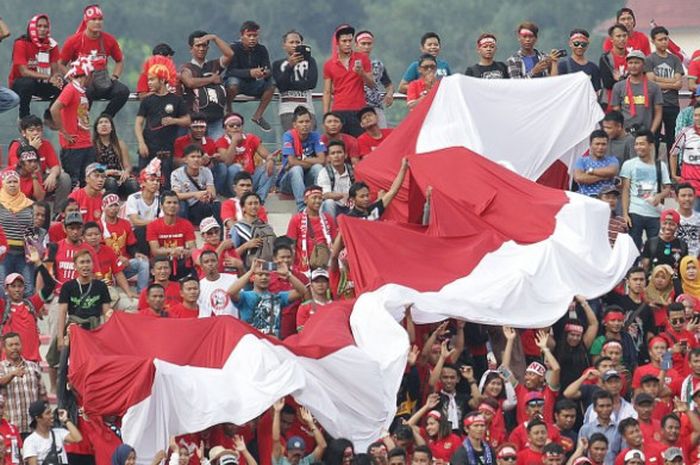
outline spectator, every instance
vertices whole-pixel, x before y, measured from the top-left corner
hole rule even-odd
[[[634,30],[636,26],[636,19],[633,10],[625,7],[617,11],[616,16],[616,22],[624,26],[629,35],[628,44],[628,50],[641,50],[645,55],[649,55],[651,51],[648,38],[644,33]],[[609,51],[614,45],[610,39],[606,39],[603,44],[603,51]]]
[[[653,418],[652,413],[656,399],[655,397],[645,392],[641,392],[634,397],[634,407],[637,414],[637,418],[643,437],[643,439],[649,443],[656,442],[661,428],[660,420]],[[651,377],[656,380],[655,384],[658,386],[658,378],[655,378],[651,375],[646,375],[646,383],[651,384]]]
[[[687,443],[683,444],[679,438],[678,430],[680,430],[680,419],[675,415],[667,417],[667,424],[670,424],[669,429],[673,429],[673,433],[669,433],[667,434],[672,434],[677,438],[676,441],[684,445],[672,446],[667,448],[663,451],[662,456],[665,465],[680,465],[689,461],[691,444]],[[662,430],[667,433],[667,429],[665,428]]]
[[[286,236],[295,241],[295,260],[294,265],[297,270],[304,271],[318,267],[328,266],[332,244],[337,235],[337,226],[332,217],[320,211],[322,203],[322,190],[319,186],[313,185],[305,189],[304,193],[305,209],[290,219]],[[311,257],[315,257],[317,263],[312,263]]]
[[[526,447],[518,451],[516,465],[539,465],[543,463],[544,454],[543,449],[548,441],[548,431],[545,422],[538,418],[529,421],[526,428],[528,439]]]
[[[219,272],[219,258],[217,252],[208,250],[202,252],[199,258],[200,263],[204,276],[200,281],[200,294],[198,299],[199,313],[199,318],[203,318],[211,316],[231,315],[238,318],[239,314],[238,310],[231,300],[227,291],[237,280],[237,275]]]
[[[365,132],[357,138],[360,157],[364,157],[379,146],[392,132],[391,128],[380,129],[378,117],[375,108],[369,106],[362,109],[358,112],[357,116],[361,126]]]
[[[159,158],[162,171],[168,185],[173,168],[175,151],[174,147],[179,127],[186,127],[190,125],[191,121],[183,98],[167,90],[167,84],[175,72],[174,65],[171,60],[159,56],[155,56],[146,61],[144,68],[147,78],[147,85],[151,93],[142,100],[139,106],[134,128],[138,144],[139,164],[139,170],[143,170],[153,159]]]
[[[636,245],[641,249],[642,245],[642,233],[646,232],[646,237],[653,237],[658,235],[660,226],[658,221],[663,202],[670,192],[670,179],[667,166],[663,161],[653,161],[652,152],[654,137],[652,131],[645,130],[635,133],[635,151],[638,156],[623,163],[620,173],[622,180],[622,213],[630,229],[630,233]]]
[[[105,194],[114,193],[124,198],[138,190],[138,184],[131,177],[132,168],[127,145],[118,138],[112,117],[104,112],[95,122],[93,128],[93,140],[96,152],[96,162],[106,166],[106,176],[104,188]]]
[[[311,130],[311,114],[305,107],[299,106],[294,110],[294,127],[283,134],[282,149],[282,168],[281,177],[278,182],[283,193],[293,193],[298,211],[304,209],[305,188],[315,184],[318,173],[322,170],[326,160],[326,146],[321,142],[319,133]]]
[[[438,58],[441,48],[441,40],[438,34],[434,32],[428,32],[421,36],[421,49],[420,47],[421,56],[427,54],[432,55],[437,63],[436,76],[439,79],[452,74],[449,64],[445,61]],[[407,87],[409,83],[419,78],[418,61],[415,61],[410,64],[405,72],[399,85],[399,92],[403,93],[407,93]]]
[[[180,208],[179,215],[194,224],[199,224],[202,219],[211,216],[220,219],[220,204],[216,197],[213,175],[210,169],[202,166],[202,149],[197,145],[192,144],[185,148],[184,154],[185,164],[171,173],[171,183],[173,190],[177,195],[180,202]]]
[[[191,33],[188,38],[188,42],[192,58],[191,62],[184,64],[181,73],[181,79],[184,89],[184,96],[187,107],[189,113],[203,113],[210,130],[209,135],[214,141],[223,135],[222,119],[226,105],[226,89],[223,83],[223,75],[233,57],[233,51],[227,43],[216,35],[197,30]],[[219,58],[207,61],[206,58],[210,41],[214,41],[221,53]]]
[[[89,60],[94,69],[93,79],[87,84],[86,95],[90,102],[99,99],[104,99],[110,101],[104,112],[114,117],[129,99],[129,89],[119,81],[124,66],[122,50],[114,36],[103,31],[103,13],[98,5],[93,4],[85,7],[83,14],[83,19],[75,34],[69,37],[66,41],[61,52],[59,64],[64,67],[75,60]],[[108,68],[108,60],[111,56],[115,64],[110,78]]]
[[[559,399],[555,405],[554,414],[555,421],[553,426],[557,429],[560,435],[560,443],[564,449],[565,454],[569,454],[573,453],[578,437],[578,428],[574,428],[577,421],[577,415],[578,405],[574,402],[568,399]]]
[[[323,70],[324,83],[323,98],[323,108],[324,114],[331,110],[341,115],[343,122],[343,131],[355,137],[359,136],[362,132],[356,112],[365,106],[365,99],[364,86],[375,87],[371,63],[367,55],[363,53],[353,51],[353,41],[355,34],[355,30],[351,25],[344,24],[337,27],[333,35],[331,57],[325,62]]]
[[[596,404],[596,398],[601,395],[601,391],[609,394],[612,400],[612,409],[609,414],[611,420],[614,424],[618,424],[626,418],[632,418],[636,417],[636,413],[632,405],[621,396],[622,388],[622,379],[618,371],[611,369],[600,374],[602,391],[598,390],[593,392],[593,403],[588,406],[584,414],[584,424],[594,424],[598,421],[599,410],[603,410],[607,416],[607,409],[600,404]],[[617,444],[609,437],[607,438],[611,441],[609,444],[611,449],[615,449]]]
[[[38,154],[32,145],[22,145],[18,150],[18,161],[14,169],[19,177],[19,187],[21,192],[27,197],[32,200],[43,200],[46,193],[43,186],[40,170]]]
[[[155,92],[148,87],[148,69],[144,69],[139,76],[136,89],[139,100],[142,100]],[[175,51],[166,43],[159,43],[152,49],[152,56],[161,56],[172,59],[175,53]],[[177,73],[174,75],[170,75],[168,81],[169,91],[174,92],[179,79]],[[150,60],[146,60],[147,64]],[[147,68],[145,64],[143,68]]]
[[[267,261],[272,260],[272,243],[275,237],[273,230],[268,224],[260,219],[259,212],[261,205],[259,196],[253,192],[247,192],[242,195],[240,200],[242,212],[242,216],[240,220],[236,221],[231,228],[231,241],[236,249],[236,253],[240,255],[247,269],[251,266],[254,258],[260,258]]]
[[[544,420],[543,415],[545,400],[544,396],[541,392],[533,391],[525,395],[524,401],[526,420],[513,429],[509,437],[508,442],[514,444],[518,450],[523,450],[526,446],[528,442],[528,425],[534,421],[541,420],[546,424],[547,432],[547,436],[551,442],[560,442],[561,438],[558,429],[553,426],[552,423]]]
[[[556,358],[561,365],[569,367],[570,368],[561,374],[561,386],[564,389],[584,372],[590,365],[588,357],[588,351],[597,335],[599,327],[597,319],[593,310],[585,298],[577,295],[572,303],[574,310],[577,304],[583,309],[586,320],[585,328],[579,319],[570,318],[564,320],[564,326],[561,339],[557,340],[555,354]],[[575,440],[570,444],[573,447]]]
[[[569,39],[569,46],[571,50],[571,56],[558,62],[558,75],[570,74],[581,71],[589,75],[593,87],[596,93],[601,89],[601,80],[600,71],[597,65],[586,58],[585,54],[589,44],[590,34],[584,29],[574,29],[570,32]]]
[[[269,152],[258,136],[243,131],[244,117],[237,113],[231,113],[224,118],[224,135],[216,141],[216,146],[219,157],[219,162],[225,167],[228,163],[226,179],[221,191],[217,190],[222,193],[232,191],[232,186],[237,174],[242,170],[248,173],[252,176],[254,190],[256,191],[264,204],[274,181],[275,167],[275,160],[280,151]],[[260,164],[256,163],[259,158]]]
[[[32,17],[28,23],[26,33],[15,40],[12,55],[12,68],[8,79],[9,85],[19,96],[19,115],[20,119],[30,115],[30,104],[33,96],[37,96],[43,99],[53,99],[58,96],[63,85],[63,81],[58,63],[59,59],[59,50],[58,43],[51,37],[49,16],[45,14],[40,14]]]
[[[515,448],[511,444],[505,443],[498,447],[496,451],[497,464],[500,465],[514,464],[517,460],[517,452]]]
[[[170,316],[164,307],[165,299],[165,290],[160,284],[154,283],[148,286],[145,291],[146,295],[146,300],[147,306],[139,310],[140,315],[162,318],[166,318]]]
[[[70,176],[72,188],[85,186],[85,168],[95,161],[95,151],[90,136],[89,108],[88,99],[85,93],[85,86],[89,77],[93,70],[91,62],[86,57],[72,62],[66,76],[69,81],[63,88],[58,98],[50,107],[51,116],[56,129],[59,133],[59,141],[61,148],[60,156],[61,164]]]
[[[697,405],[694,398],[700,386],[700,350],[694,349],[690,351],[688,358],[689,362],[690,372],[684,380],[681,387],[681,400],[692,409],[696,409]]]
[[[240,221],[243,217],[244,213],[241,205],[240,200],[245,193],[253,191],[253,182],[252,177],[248,172],[240,171],[234,177],[232,186],[234,197],[226,200],[222,203],[221,214],[225,227],[224,236],[228,237],[229,233],[235,222]],[[260,205],[257,212],[257,216],[262,222],[267,223],[268,218],[264,206]]]
[[[697,256],[700,251],[700,215],[693,208],[696,201],[696,191],[693,185],[689,183],[680,183],[675,186],[676,197],[678,204],[677,211],[679,214],[680,220],[676,234],[677,238],[686,243],[689,255]]]
[[[485,79],[509,79],[508,69],[505,63],[495,61],[495,56],[497,48],[497,43],[495,35],[488,33],[483,33],[478,38],[476,44],[476,49],[479,56],[479,62],[469,67],[465,71],[465,75]]]
[[[327,112],[323,118],[323,123],[324,133],[321,137],[321,142],[327,146],[332,141],[340,141],[344,143],[346,149],[347,159],[348,157],[355,166],[359,160],[359,148],[356,138],[348,134],[342,132],[343,121],[340,115],[334,112]]]
[[[306,323],[320,310],[326,305],[332,302],[329,291],[329,282],[330,280],[328,271],[323,268],[317,268],[311,271],[309,288],[310,294],[309,299],[300,304],[296,317],[296,326],[297,332],[301,332]]]
[[[7,111],[17,106],[20,102],[20,98],[15,92],[10,89],[0,86],[0,113]],[[10,31],[6,23],[0,19],[0,41],[10,36]]]
[[[159,284],[165,291],[165,296],[163,308],[166,312],[170,312],[173,307],[183,302],[178,282],[170,280],[172,273],[172,266],[170,258],[164,255],[158,255],[153,258],[153,262],[151,267],[153,278],[153,284]],[[139,297],[139,302],[138,306],[140,310],[148,307],[147,296],[147,289],[143,289]],[[183,280],[193,275],[187,274],[181,279]]]
[[[350,187],[355,182],[353,166],[347,159],[343,142],[339,141],[331,141],[327,147],[328,151],[328,163],[318,175],[317,182],[323,191],[323,202],[321,211],[330,215],[331,217],[336,218],[338,214],[345,214],[349,212],[350,208],[348,205]]]
[[[377,115],[379,127],[383,129],[388,127],[386,117],[384,111],[384,107],[391,107],[393,100],[394,86],[388,74],[385,66],[383,62],[377,58],[371,59],[371,55],[374,45],[374,35],[369,31],[365,30],[357,33],[355,40],[358,51],[366,54],[371,60],[372,70],[372,75],[375,83],[375,87],[371,87],[365,84],[364,88],[365,92],[365,101],[370,107],[374,108]]]
[[[226,192],[227,168],[217,150],[216,143],[216,139],[210,137],[206,137],[208,126],[205,115],[201,113],[194,113],[190,115],[191,122],[189,126],[189,133],[177,138],[174,145],[174,167],[181,167],[184,163],[184,149],[190,145],[198,145],[201,149],[203,158],[202,162],[202,166],[209,168],[212,172],[217,192]]]
[[[679,102],[679,90],[683,88],[682,78],[684,74],[683,65],[677,55],[668,52],[669,40],[669,34],[667,29],[661,26],[653,27],[650,34],[656,50],[646,57],[644,70],[649,81],[656,83],[661,89],[663,104],[661,122],[663,126],[664,135],[663,139],[666,145],[667,154],[675,139],[675,129],[676,119],[680,111]],[[657,154],[661,138],[661,124],[657,128],[657,139],[656,146]]]
[[[612,90],[615,84],[626,79],[628,74],[627,67],[627,56],[629,52],[627,45],[628,43],[628,33],[625,26],[619,23],[612,26],[608,29],[608,40],[610,40],[612,45],[611,49],[603,53],[599,61],[599,67],[601,74],[602,85],[601,102],[603,109],[609,112],[612,105]]]
[[[641,432],[638,420],[631,418],[627,418],[619,423],[618,430],[627,447],[621,450],[615,460],[615,465],[643,465],[645,462],[645,456],[656,457],[661,453],[662,447],[656,442],[646,442]]]
[[[18,429],[18,428],[7,420],[4,415],[6,403],[5,399],[0,394],[0,434],[3,438],[5,448],[1,451],[4,456],[3,464],[8,465],[18,465],[23,462],[21,456],[22,438]]]
[[[407,98],[406,103],[410,110],[415,107],[430,92],[437,81],[436,73],[437,63],[435,57],[429,54],[424,54],[418,60],[419,64],[418,66],[419,78],[410,82],[407,87],[406,96]]]
[[[695,125],[694,120],[694,107],[693,98],[697,104],[698,102],[697,98],[700,96],[700,89],[696,89],[692,95],[688,106],[682,109],[679,114],[676,120],[675,133],[677,138],[679,136],[683,129]]]
[[[308,430],[312,432],[316,443],[316,446],[310,454],[304,457],[305,445],[304,440],[298,436],[291,437],[287,440],[286,451],[284,451],[281,442],[281,414],[285,405],[284,399],[280,399],[273,404],[272,440],[273,444],[272,455],[272,465],[310,465],[321,460],[326,448],[326,441],[324,436],[316,425],[313,417],[309,411],[305,408],[301,406],[299,414],[300,418],[305,424]],[[252,465],[256,465],[254,461]]]
[[[0,306],[3,310],[2,334],[14,333],[18,334],[23,342],[21,355],[24,359],[38,363],[42,361],[39,351],[39,329],[37,325],[38,318],[41,318],[44,312],[44,304],[42,298],[35,293],[25,297],[26,286],[23,275],[16,273],[12,273],[5,278],[4,283],[6,298],[0,300]]]
[[[664,264],[670,265],[674,272],[677,272],[679,263],[682,258],[688,254],[687,245],[681,240],[676,237],[676,233],[680,220],[680,216],[678,212],[672,209],[667,209],[661,212],[659,234],[653,237],[649,237],[644,246],[641,256],[641,263],[643,267],[647,272],[658,265]]]
[[[501,399],[497,400],[491,397],[482,397],[479,402],[478,410],[485,418],[487,427],[486,438],[489,443],[492,447],[497,447],[506,441],[506,428],[503,410],[499,403],[503,402],[503,408],[507,408],[509,403],[512,410],[516,404],[515,395],[510,384],[505,384],[500,373],[498,375],[500,383],[499,389],[503,392],[508,392],[508,404]],[[484,393],[485,389],[480,389]],[[482,376],[482,382],[485,377]]]
[[[286,266],[294,275],[300,281],[306,285],[309,285],[309,276],[294,267],[293,253],[293,243],[286,235],[278,238],[274,240],[273,255],[273,261],[279,266]],[[280,328],[281,338],[285,338],[288,336],[296,333],[296,318],[301,301],[296,301],[291,303],[282,309]],[[271,274],[269,288],[270,292],[290,291],[294,289],[291,283],[277,274]]]
[[[149,275],[149,263],[147,255],[137,252],[137,239],[129,222],[118,216],[120,208],[119,199],[115,194],[108,194],[103,197],[103,215],[101,219],[101,230],[104,242],[107,247],[111,248],[121,262],[125,264],[124,274],[126,278],[137,277],[136,286],[136,292],[140,292],[148,285]]]
[[[80,443],[83,438],[79,430],[69,417],[67,411],[62,409],[58,410],[57,418],[60,423],[61,427],[54,427],[55,419],[50,405],[45,400],[38,400],[30,404],[28,409],[29,415],[32,420],[32,432],[24,441],[22,455],[27,465],[39,465],[51,460],[50,455],[57,454],[55,463],[67,464],[68,460],[65,448],[65,444]]]
[[[98,163],[91,163],[85,170],[86,185],[82,188],[75,190],[70,194],[69,198],[75,199],[80,209],[80,213],[85,221],[99,221],[102,215],[102,194],[106,178],[106,167]]]
[[[33,201],[26,197],[20,189],[20,179],[18,173],[13,170],[5,170],[0,176],[2,183],[0,187],[0,227],[4,232],[3,236],[7,241],[6,253],[0,264],[0,282],[4,282],[5,278],[13,273],[21,274],[27,287],[25,292],[31,296],[34,292],[34,271],[32,265],[25,261],[25,234],[26,230],[33,227]],[[0,293],[0,297],[4,297],[4,289]]]
[[[292,127],[294,109],[300,105],[304,106],[314,115],[314,107],[312,99],[312,92],[316,86],[318,78],[317,64],[308,47],[303,44],[304,38],[298,31],[290,30],[283,35],[282,39],[284,52],[288,55],[285,59],[276,60],[272,65],[272,75],[280,95],[279,105],[279,114],[282,131],[289,131]]]
[[[204,241],[202,248],[194,251],[192,255],[195,268],[200,279],[204,277],[204,273],[201,267],[200,257],[203,252],[208,250],[216,252],[219,258],[218,271],[224,273],[228,273],[237,276],[244,272],[244,266],[233,242],[231,239],[222,240],[221,228],[215,217],[208,217],[203,219],[199,225],[199,230]]]
[[[626,56],[628,71],[628,76],[625,80],[617,82],[613,87],[610,105],[612,110],[617,110],[623,112],[625,129],[639,131],[643,129],[650,130],[653,134],[659,129],[662,119],[662,110],[663,98],[659,86],[655,83],[649,81],[643,71],[645,56],[639,50],[634,50]]]
[[[668,151],[670,156],[669,161],[672,178],[677,183],[690,183],[694,189],[700,188],[700,144],[700,103],[696,103],[693,107],[693,124],[690,126],[681,130],[677,136],[674,143]],[[700,202],[696,201],[699,204],[696,210],[700,210]]]
[[[428,465],[433,463],[433,456],[432,452],[428,446],[425,445],[415,446],[411,460],[411,465]]]
[[[190,275],[183,278],[179,281],[180,295],[183,302],[172,305],[168,312],[171,317],[176,318],[198,318],[199,313],[198,300],[200,292],[199,281],[196,277]]]
[[[146,235],[152,256],[161,255],[169,257],[173,274],[176,280],[190,273],[192,267],[191,260],[192,251],[195,247],[195,235],[193,226],[190,222],[177,216],[179,208],[179,197],[175,192],[166,191],[161,194],[161,205],[163,216],[147,224]]]
[[[698,273],[700,269],[700,265],[697,258],[692,256],[686,256],[681,261],[679,268],[679,273],[681,280],[683,291],[685,293],[696,299],[700,299],[700,277]]]
[[[658,335],[649,340],[648,345],[648,350],[650,363],[638,367],[634,372],[632,382],[632,386],[636,393],[640,392],[641,384],[641,378],[646,375],[649,374],[660,379],[660,388],[667,387],[674,395],[678,395],[683,379],[677,371],[673,368],[669,368],[671,360],[671,351],[667,355],[668,344],[666,340]],[[665,372],[664,377],[658,378],[661,371]],[[664,365],[662,368],[662,359],[664,359]]]
[[[159,195],[161,182],[160,159],[156,158],[150,162],[148,166],[140,171],[139,182],[141,187],[140,191],[130,195],[127,199],[124,209],[124,214],[131,224],[135,235],[137,239],[137,246],[136,250],[143,255],[150,256],[150,250],[146,238],[146,226],[154,220],[162,215],[161,203]]]
[[[614,465],[615,455],[609,460],[607,459],[608,443],[606,436],[600,433],[594,433],[587,439],[579,437],[576,450],[570,459],[569,464],[584,465]]]
[[[508,71],[510,78],[514,79],[527,78],[536,78],[557,75],[558,70],[557,65],[559,57],[557,50],[553,50],[547,55],[542,53],[534,48],[537,41],[539,30],[538,26],[534,22],[526,21],[519,24],[516,31],[520,45],[520,49],[517,52],[507,59]]]
[[[620,166],[627,160],[636,156],[634,149],[634,136],[626,132],[624,126],[624,118],[621,112],[617,111],[609,111],[602,120],[602,128],[608,135],[608,140],[609,152],[617,158]]]
[[[404,158],[398,173],[388,191],[374,202],[370,203],[370,194],[369,187],[363,182],[356,182],[350,186],[349,197],[353,203],[353,207],[347,215],[372,220],[378,220],[384,212],[398,192],[402,185],[409,166],[407,158]]]
[[[477,412],[471,412],[463,419],[463,429],[466,434],[466,438],[461,446],[457,447],[455,452],[451,458],[450,463],[456,465],[468,465],[493,464],[495,453],[489,444],[484,439],[486,428],[485,418]]]
[[[470,410],[469,406],[470,400],[479,396],[478,386],[474,378],[473,367],[464,364],[460,369],[452,363],[454,357],[461,352],[458,348],[448,349],[447,339],[440,344],[440,355],[434,367],[430,372],[429,387],[434,389],[439,395],[439,402],[435,407],[445,418],[453,432],[459,433],[461,421]],[[458,389],[458,384],[461,378],[465,378],[469,386],[468,390]],[[442,389],[437,390],[438,381]]]
[[[41,119],[34,115],[28,115],[20,120],[19,126],[21,138],[10,143],[8,149],[8,166],[15,166],[18,162],[18,148],[23,145],[31,145],[38,153],[40,164],[40,175],[43,180],[42,187],[49,194],[54,194],[54,205],[62,204],[66,200],[71,188],[70,176],[62,169],[54,149],[50,141],[43,137],[43,125]]]
[[[256,22],[248,20],[241,25],[240,32],[240,40],[232,44],[233,56],[226,70],[225,76],[227,92],[227,111],[231,113],[231,103],[238,93],[259,99],[258,107],[250,119],[265,132],[271,131],[271,126],[265,119],[263,115],[272,98],[274,90],[268,50],[265,46],[259,43],[260,26]]]
[[[599,129],[593,131],[589,138],[590,147],[588,156],[580,157],[576,162],[574,174],[574,179],[577,183],[581,194],[592,196],[598,196],[602,190],[615,187],[615,179],[619,170],[619,163],[616,157],[609,154],[608,145],[608,134],[604,131]]]

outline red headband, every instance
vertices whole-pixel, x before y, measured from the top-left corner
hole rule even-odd
[[[484,410],[492,413],[493,414],[497,413],[496,412],[496,411],[492,406],[485,403],[481,403],[480,405],[479,403],[478,410],[480,411]]]
[[[569,323],[571,324],[566,324],[564,328],[565,332],[569,332],[573,333],[582,334],[584,330],[584,327],[580,325]]]
[[[519,34],[522,35],[532,35],[536,37],[537,35],[531,30],[526,28],[522,28],[519,30]]]
[[[368,39],[373,42],[374,40],[373,36],[370,34],[366,32],[363,32],[355,37],[356,44],[357,43],[358,43],[362,40],[366,40]]]
[[[607,342],[602,346],[602,350],[604,350],[608,347],[612,346],[616,346],[622,349],[622,347],[621,343],[617,341],[612,340]]]
[[[662,343],[667,346],[669,346],[668,345],[667,341],[663,338],[659,336],[655,336],[650,340],[648,345],[649,349],[653,348],[653,346],[657,343]]]
[[[487,43],[492,43],[490,44],[496,45],[496,39],[492,37],[485,37],[477,41],[477,46],[479,46],[479,47]]]
[[[464,419],[463,426],[468,427],[474,424],[480,423],[485,425],[486,422],[484,417],[481,415],[474,415],[467,417]]]
[[[570,40],[582,40],[589,41],[589,38],[585,36],[586,35],[579,33],[575,33],[577,34],[573,34],[570,38]]]
[[[431,417],[437,420],[439,420],[442,418],[442,414],[438,411],[436,410],[432,410],[426,415],[429,417]]]
[[[624,320],[624,314],[621,312],[613,311],[615,312],[610,312],[605,315],[603,319],[604,322],[609,322],[615,320]]]
[[[305,199],[310,196],[315,194],[322,195],[323,195],[323,193],[322,189],[309,189],[304,193],[304,197]]]

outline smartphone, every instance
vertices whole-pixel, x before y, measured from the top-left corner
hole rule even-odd
[[[667,371],[671,369],[673,365],[672,355],[673,355],[671,351],[668,351],[663,354],[661,364],[661,368],[662,370]]]
[[[267,261],[269,262],[265,262],[262,267],[262,271],[273,272],[277,270],[277,264],[274,262]]]
[[[295,53],[301,54],[303,56],[304,60],[309,60],[311,56],[311,48],[309,45],[303,44],[299,44],[301,45],[297,45],[295,49]]]
[[[361,68],[362,62],[361,64],[361,60],[355,60],[354,65],[355,68]]]
[[[567,56],[568,53],[567,50],[563,49],[558,49],[556,53],[559,58]]]

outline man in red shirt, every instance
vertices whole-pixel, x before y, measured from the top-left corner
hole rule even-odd
[[[0,394],[0,435],[3,439],[4,445],[4,465],[20,465],[22,462],[21,458],[22,438],[19,430],[16,425],[11,424],[5,417],[5,398]]]
[[[380,128],[378,119],[375,108],[368,106],[358,112],[358,117],[361,127],[365,132],[357,138],[359,149],[359,156],[364,157],[381,144],[394,129],[388,128]]]
[[[685,316],[685,308],[682,303],[673,303],[667,306],[668,319],[665,332],[659,334],[660,337],[666,340],[668,347],[671,348],[673,355],[673,367],[681,376],[686,377],[691,371],[688,361],[688,355],[690,351],[700,347],[693,333],[686,328],[687,320]]]
[[[552,424],[542,419],[545,402],[544,395],[540,392],[536,391],[532,391],[526,394],[524,401],[525,401],[527,420],[516,427],[510,434],[508,441],[516,446],[518,450],[522,450],[526,448],[529,442],[529,424],[536,419],[542,420],[546,424],[548,441],[560,443],[561,439],[561,435],[556,427]]]
[[[180,294],[182,302],[173,304],[170,305],[168,312],[171,318],[198,318],[199,312],[198,300],[200,292],[200,287],[198,279],[195,277],[190,275],[179,280]]]
[[[2,317],[1,330],[2,335],[12,332],[19,334],[22,341],[22,356],[26,359],[37,363],[41,361],[39,350],[40,342],[37,321],[44,313],[44,303],[37,293],[25,298],[25,286],[24,277],[18,273],[12,273],[5,278],[4,284],[7,300],[0,298],[0,309],[3,313]]]
[[[346,153],[354,165],[359,161],[359,151],[357,139],[350,135],[342,132],[343,126],[343,120],[339,114],[331,111],[324,115],[323,120],[324,133],[321,137],[321,141],[328,147],[329,142],[336,140],[341,141],[345,144]]]
[[[216,252],[219,262],[218,271],[221,273],[228,273],[237,276],[245,273],[244,265],[233,244],[232,240],[228,238],[224,240],[221,239],[221,228],[215,217],[207,217],[200,222],[199,229],[205,244],[192,252],[192,258],[198,276],[202,279],[205,274],[201,268],[200,257],[202,253],[207,250]]]
[[[543,450],[548,440],[548,432],[546,424],[540,418],[536,418],[528,423],[527,428],[528,439],[526,447],[519,450],[517,454],[517,465],[542,465],[544,456]]]
[[[152,266],[153,282],[162,286],[165,291],[165,299],[164,308],[168,311],[175,305],[182,303],[182,297],[180,291],[180,287],[177,282],[170,280],[172,272],[171,263],[169,257],[163,255],[154,257]],[[148,307],[147,296],[147,287],[141,291],[139,296],[138,309],[141,310]]]
[[[161,195],[163,217],[159,218],[147,225],[146,238],[149,244],[152,256],[164,255],[170,258],[175,279],[183,277],[191,272],[193,268],[191,257],[192,251],[195,247],[195,233],[192,224],[188,221],[177,216],[179,208],[179,202],[177,194],[171,191],[165,191]]]
[[[631,418],[627,418],[619,422],[618,427],[618,432],[628,447],[620,451],[615,460],[614,465],[621,465],[628,464],[628,454],[635,450],[643,452],[641,465],[645,463],[648,465],[660,465],[659,457],[664,448],[656,441],[649,442],[645,440],[640,428],[638,420]]]
[[[615,24],[608,29],[608,37],[605,41],[609,41],[611,45],[610,49],[601,56],[599,63],[602,85],[601,102],[609,113],[610,109],[609,106],[611,102],[612,89],[615,83],[624,80],[627,76],[627,65],[626,58],[628,51],[628,34],[625,26],[621,24]]]
[[[104,112],[114,117],[127,101],[129,97],[129,88],[118,80],[124,68],[122,52],[118,43],[114,36],[103,31],[103,13],[98,5],[87,5],[84,10],[82,21],[75,34],[69,37],[66,41],[61,52],[59,63],[63,66],[80,58],[89,58],[95,70],[105,75],[97,81],[93,80],[87,89],[87,96],[90,101],[101,99],[110,101]],[[108,67],[108,60],[110,56],[116,62],[110,77]]]
[[[15,167],[15,170],[19,176],[20,188],[21,192],[33,200],[44,200],[46,193],[43,187],[39,164],[39,157],[34,147],[27,145],[22,145],[18,150],[18,161]]]
[[[80,208],[80,212],[85,221],[100,221],[102,214],[102,194],[104,185],[106,178],[106,167],[98,163],[92,163],[85,168],[85,179],[86,183],[85,187],[76,190],[71,193],[69,197],[76,200]]]
[[[682,457],[686,464],[692,463],[690,459],[693,446],[690,436],[681,434],[681,421],[678,415],[672,413],[667,415],[662,419],[661,423],[660,438],[659,442],[662,447],[662,450],[668,451],[669,448],[681,449],[680,450]]]
[[[371,63],[366,54],[353,51],[355,30],[351,25],[343,24],[334,31],[332,57],[324,63],[323,72],[324,79],[323,102],[323,110],[324,114],[332,110],[341,116],[343,120],[343,131],[355,137],[359,136],[363,132],[355,113],[366,105],[364,87],[374,88],[375,84],[371,69]]]
[[[221,206],[221,217],[225,227],[224,237],[229,237],[229,232],[235,223],[243,218],[243,214],[240,203],[240,199],[244,193],[253,192],[253,178],[248,172],[240,171],[235,176],[232,183],[233,197],[224,201]],[[261,205],[258,211],[258,218],[267,224],[268,220],[265,208]]]
[[[649,39],[644,33],[634,30],[636,26],[636,19],[633,10],[625,7],[617,11],[616,16],[616,22],[625,26],[628,33],[628,51],[635,50],[640,50],[647,56],[651,54]],[[605,52],[610,51],[613,46],[613,44],[609,36],[603,43],[603,49]]]
[[[138,310],[141,315],[157,317],[168,317],[170,316],[169,312],[165,309],[165,289],[159,283],[151,283],[145,291],[146,296],[147,306]]]

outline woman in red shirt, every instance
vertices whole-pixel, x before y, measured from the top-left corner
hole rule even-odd
[[[426,440],[435,460],[439,463],[449,463],[452,456],[462,441],[460,437],[452,432],[450,424],[444,416],[438,410],[431,410],[439,404],[439,396],[436,392],[429,395],[426,402],[408,421],[408,426],[413,426],[417,425],[422,417],[427,413],[427,416],[424,428],[421,428],[421,434]]]

